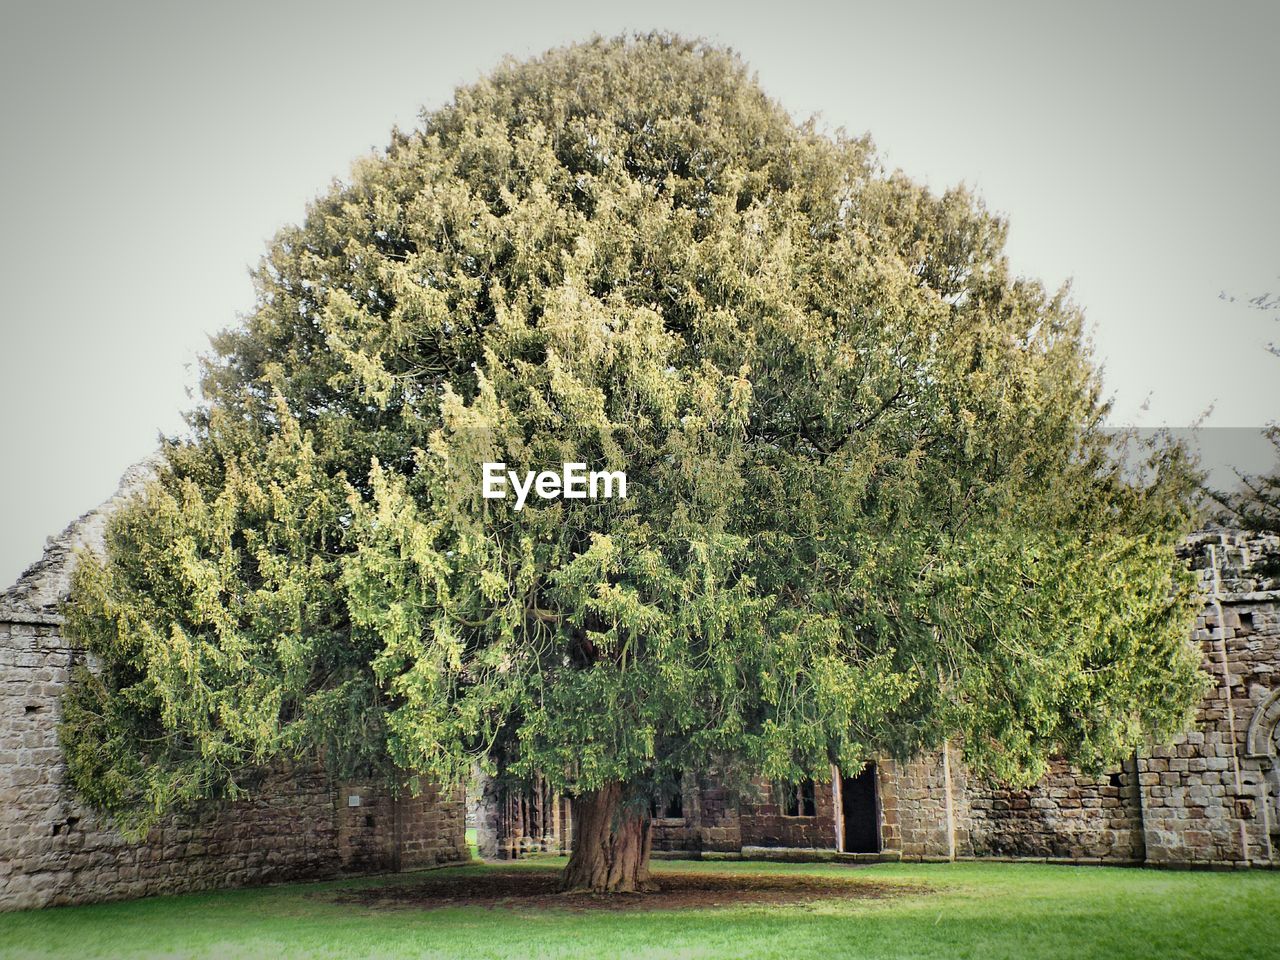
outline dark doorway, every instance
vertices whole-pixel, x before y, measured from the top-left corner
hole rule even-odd
[[[678,789],[664,798],[651,800],[650,806],[651,818],[656,819],[684,819],[682,790]]]
[[[876,768],[874,763],[868,763],[858,775],[841,779],[844,851],[854,853],[878,853],[880,849],[880,839]]]

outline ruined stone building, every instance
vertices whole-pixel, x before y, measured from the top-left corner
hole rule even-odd
[[[1274,866],[1280,863],[1280,767],[1277,763],[1280,684],[1280,538],[1206,532],[1187,541],[1185,555],[1200,576],[1205,605],[1194,634],[1214,685],[1200,706],[1195,728],[1168,744],[1150,746],[1099,778],[1059,765],[1032,789],[1013,791],[968,774],[954,751],[898,762],[884,758],[861,771],[833,771],[829,781],[787,785],[760,783],[750,794],[735,795],[713,779],[688,776],[681,792],[654,807],[654,848],[660,855],[880,859],[1029,858],[1076,862],[1198,866]],[[78,547],[99,545],[107,515],[116,499],[81,518],[50,542],[44,556],[0,597],[0,910],[75,903],[199,889],[411,868],[467,860],[463,796],[428,788],[418,798],[394,798],[371,783],[336,782],[318,767],[279,767],[252,798],[194,815],[168,817],[141,842],[128,841],[79,802],[69,787],[57,737],[61,693],[85,653],[63,639],[59,612]],[[505,858],[534,850],[567,852],[572,839],[572,804],[536,783],[507,791],[490,782],[477,785],[470,800],[483,854]],[[117,499],[146,474],[127,474]]]
[[[0,596],[0,910],[129,898],[152,894],[396,870],[469,859],[464,832],[464,806],[460,792],[444,795],[429,786],[417,797],[394,797],[374,784],[333,781],[320,767],[283,767],[273,770],[251,798],[196,815],[168,817],[141,842],[128,841],[79,801],[69,787],[57,735],[61,695],[73,668],[86,658],[62,636],[59,606],[67,591],[76,548],[98,546],[114,498],[51,539],[41,560]],[[136,468],[124,477],[118,499],[145,476],[145,468]]]
[[[1277,760],[1280,714],[1280,539],[1212,531],[1188,539],[1182,552],[1199,576],[1204,605],[1193,634],[1214,684],[1198,707],[1195,727],[1169,743],[1149,746],[1098,778],[1058,763],[1031,789],[1008,789],[967,773],[955,749],[902,762],[884,758],[857,772],[831,771],[830,781],[795,785],[758,782],[750,794],[734,796],[713,778],[687,776],[681,793],[654,807],[653,846],[658,856],[939,860],[981,858],[1028,858],[1058,862],[1170,866],[1260,867],[1280,865],[1280,765]],[[482,853],[505,857],[538,850],[567,851],[572,831],[572,804],[536,785],[506,792],[486,783],[475,811]]]

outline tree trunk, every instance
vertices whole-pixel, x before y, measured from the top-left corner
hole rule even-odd
[[[563,891],[587,891],[595,893],[636,893],[654,891],[658,886],[650,879],[649,864],[651,846],[650,821],[646,811],[638,811],[622,805],[622,784],[614,783],[581,796],[574,801],[575,832],[572,852],[560,882]]]

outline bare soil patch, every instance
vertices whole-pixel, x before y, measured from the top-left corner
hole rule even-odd
[[[423,909],[463,906],[498,907],[525,910],[557,909],[579,911],[673,910],[756,904],[797,904],[830,899],[880,899],[928,891],[921,885],[893,884],[834,876],[730,873],[663,873],[655,875],[661,889],[647,894],[598,895],[586,893],[562,893],[557,890],[559,871],[497,869],[473,874],[449,876],[447,872],[433,873],[407,883],[339,891],[331,896],[332,902],[363,905],[374,909],[408,907]]]

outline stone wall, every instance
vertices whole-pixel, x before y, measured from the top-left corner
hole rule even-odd
[[[473,822],[476,830],[476,843],[479,856],[484,859],[498,859],[502,853],[502,844],[508,841],[509,831],[502,822],[501,809],[503,802],[498,782],[486,774],[477,766],[473,766],[471,778],[466,791],[467,817],[469,823]]]
[[[683,817],[675,818],[659,817],[652,822],[652,846],[655,851],[736,851],[741,849],[743,842],[738,798],[721,780],[712,777],[688,775],[682,787]]]
[[[696,784],[694,812],[695,816],[691,823],[696,849],[711,851],[735,851],[741,849],[743,843],[738,799],[734,792],[713,777],[692,778]]]
[[[336,785],[336,808],[337,850],[345,872],[383,872],[416,869],[469,859],[470,854],[465,841],[465,801],[462,788],[445,790],[426,783],[417,797],[405,793],[395,796],[382,785],[345,781]]]
[[[399,858],[396,864],[396,870],[409,870],[470,860],[470,850],[466,842],[465,805],[465,788],[461,786],[448,789],[432,784],[423,784],[418,796],[402,795],[398,802]]]
[[[385,871],[467,859],[460,793],[442,797],[429,786],[420,797],[393,801],[372,785],[334,784],[320,769],[301,767],[274,770],[251,798],[199,814],[166,818],[141,842],[130,842],[80,803],[69,787],[57,737],[61,696],[71,669],[84,656],[65,642],[54,615],[9,612],[0,618],[0,910],[129,898],[155,894],[333,876],[343,872]],[[353,795],[370,798],[358,808],[346,806]]]
[[[1276,717],[1268,711],[1280,695],[1280,567],[1280,538],[1214,533],[1191,538],[1184,551],[1200,579],[1200,590],[1207,601],[1193,631],[1214,684],[1198,708],[1195,728],[1138,756],[1138,771],[1142,786],[1144,835],[1148,863],[1167,865],[1246,865],[1277,864],[1280,844],[1280,783],[1277,778]]]
[[[684,784],[682,798],[684,815],[678,818],[658,817],[652,821],[652,842],[654,850],[697,852],[703,851],[728,852],[741,850],[745,846],[765,846],[811,848],[834,845],[834,803],[830,783],[815,785],[815,815],[789,816],[782,808],[771,783],[758,778],[741,797],[713,776],[688,776]]]
[[[965,797],[967,843],[957,845],[963,856],[1040,858],[1139,864],[1145,859],[1141,803],[1138,781],[1132,762],[1098,777],[1085,774],[1060,761],[1054,763],[1046,777],[1029,789],[1015,789],[984,781],[971,781]]]
[[[836,842],[836,822],[834,793],[830,782],[813,783],[814,815],[789,815],[780,799],[778,791],[768,780],[757,780],[754,785],[756,793],[751,802],[744,802],[740,809],[742,846],[834,849]]]
[[[257,798],[201,817],[170,817],[152,830],[145,843],[131,843],[76,801],[65,781],[65,770],[57,740],[60,695],[77,654],[62,641],[57,623],[0,623],[0,910],[142,896],[149,894],[334,874],[342,868],[335,840],[331,794],[323,777],[310,770],[273,773]]]
[[[925,859],[944,859],[953,855],[949,833],[954,823],[956,852],[969,850],[966,811],[965,773],[962,766],[954,762],[944,766],[942,753],[933,753],[905,762],[883,760],[877,765],[882,807],[881,837],[883,849],[900,853],[904,858]],[[947,772],[951,775],[952,816],[948,816]]]

